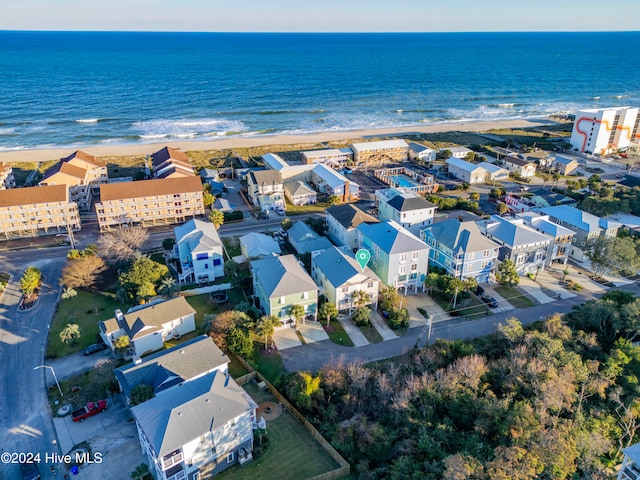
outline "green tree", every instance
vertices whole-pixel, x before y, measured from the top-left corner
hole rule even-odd
[[[288,218],[284,218],[281,222],[281,226],[284,230],[288,230],[292,227],[292,223],[291,219],[287,217]]]
[[[125,335],[122,335],[114,340],[113,344],[116,349],[121,350],[128,348],[130,345],[130,340],[129,336]]]
[[[242,328],[234,327],[227,334],[226,343],[229,351],[241,357],[250,357],[253,353],[253,344],[249,332],[248,332]]]
[[[603,277],[607,272],[611,272],[616,262],[616,253],[614,250],[614,240],[601,236],[590,241],[586,246],[584,252],[591,262],[592,272],[594,278],[599,279]]]
[[[235,328],[239,328],[245,330],[251,328],[253,322],[249,316],[243,312],[235,310],[231,310],[222,312],[218,314],[205,314],[202,323],[202,329],[204,333],[212,337],[215,343],[223,350],[227,350],[227,337],[230,331]]]
[[[429,272],[425,279],[425,286],[427,290],[429,295],[431,295],[436,288],[440,285],[440,274],[433,272]]]
[[[222,211],[214,209],[212,209],[209,215],[209,219],[214,225],[216,229],[220,228],[220,227],[224,222],[224,215]]]
[[[359,326],[367,326],[370,322],[371,313],[372,313],[370,309],[366,307],[362,307],[355,310],[351,317],[354,322]]]
[[[64,343],[75,345],[77,344],[77,340],[81,337],[81,333],[79,325],[72,323],[67,323],[64,329],[60,332],[59,336],[60,340]]]
[[[287,313],[291,318],[295,319],[296,323],[297,324],[303,320],[305,315],[305,311],[303,306],[298,304],[293,304],[295,305],[290,306]]]
[[[336,305],[330,302],[326,301],[320,306],[319,311],[319,316],[326,319],[326,325],[329,326],[331,319],[337,317],[338,313],[338,309],[337,309]]]
[[[340,197],[336,195],[330,195],[327,199],[327,203],[332,206],[340,203]]]
[[[356,290],[351,293],[351,297],[352,305],[356,308],[363,308],[371,303],[371,299],[368,293],[364,291],[360,290]]]
[[[401,296],[395,288],[391,286],[385,286],[380,290],[379,297],[379,305],[381,310],[388,312],[395,309],[400,308],[401,300]]]
[[[162,242],[162,245],[163,249],[167,251],[171,251],[173,248],[175,244],[175,242],[174,238],[168,237],[169,238],[165,238]]]
[[[509,210],[509,209],[506,203],[500,202],[496,204],[496,209],[499,215],[503,215],[507,213]]]
[[[299,371],[292,376],[286,388],[288,395],[300,406],[307,409],[311,408],[312,404],[312,398],[316,395],[320,394],[321,377],[319,375],[314,377],[312,373],[305,371]]]
[[[171,298],[175,296],[179,292],[180,288],[173,276],[163,278],[158,289],[158,293],[162,295],[166,298]]]
[[[499,283],[511,287],[519,284],[519,276],[516,269],[515,263],[511,259],[506,259],[498,265],[497,270],[496,276]]]
[[[214,195],[208,192],[205,192],[203,195],[203,202],[205,207],[209,207],[214,203],[215,199]]]
[[[149,473],[149,469],[147,464],[145,463],[141,463],[136,467],[130,475],[132,479],[137,480],[143,480]]]
[[[480,193],[474,191],[469,194],[469,200],[474,201],[479,201],[480,199]]]
[[[145,256],[139,255],[127,270],[119,275],[118,280],[118,284],[125,292],[129,299],[144,299],[155,295],[155,289],[161,280],[168,275],[168,267],[153,260]]]
[[[154,396],[154,390],[152,386],[147,384],[142,383],[138,385],[132,389],[130,394],[129,399],[131,406],[138,405],[150,399]]]
[[[265,342],[264,340],[265,349],[268,348],[268,338],[272,336],[275,330],[275,327],[279,325],[280,323],[279,319],[273,315],[267,315],[260,317],[256,323],[256,334],[259,336],[264,336]]]
[[[22,293],[26,296],[33,294],[35,290],[39,287],[42,277],[41,271],[37,267],[33,266],[29,266],[25,271],[21,279],[21,289]]]

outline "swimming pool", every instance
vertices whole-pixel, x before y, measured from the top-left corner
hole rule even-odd
[[[411,188],[420,185],[417,183],[409,177],[405,175],[393,175],[395,176],[390,176],[389,178],[396,182],[399,187]]]

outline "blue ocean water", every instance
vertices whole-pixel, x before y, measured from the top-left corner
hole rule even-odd
[[[640,42],[640,32],[584,33],[289,34],[69,32],[0,32],[0,146],[1,150],[171,141],[177,139],[203,139],[233,135],[243,136],[401,126],[450,121],[538,117],[585,108],[640,104],[640,65],[633,53]]]

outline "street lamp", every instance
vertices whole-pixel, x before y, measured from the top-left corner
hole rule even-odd
[[[36,370],[40,368],[45,368],[50,369],[52,373],[58,389],[61,396],[64,396],[60,386],[58,382],[58,380],[54,370],[53,367],[44,365],[35,366],[33,370]]]

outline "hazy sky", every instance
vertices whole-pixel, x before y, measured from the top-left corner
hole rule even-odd
[[[492,31],[593,31],[640,30],[640,1],[636,0],[529,0],[524,2],[513,0],[287,0],[121,0],[0,0],[0,30],[87,30],[275,32],[279,31],[336,32],[387,32]]]

